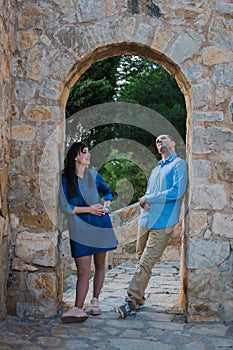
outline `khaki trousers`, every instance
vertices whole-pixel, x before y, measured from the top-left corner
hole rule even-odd
[[[136,249],[136,256],[138,260],[135,273],[131,281],[127,291],[128,297],[126,297],[126,301],[133,300],[136,304],[140,305],[144,304],[145,300],[144,294],[152,273],[152,269],[163,253],[168,243],[170,237],[173,232],[176,225],[174,225],[169,227],[161,229],[148,229],[148,228],[139,226],[138,233]]]

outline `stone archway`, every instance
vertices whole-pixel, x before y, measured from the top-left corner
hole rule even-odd
[[[96,2],[52,1],[41,6],[26,0],[16,7],[11,4],[17,19],[17,24],[11,17],[11,26],[16,38],[16,48],[5,45],[2,49],[3,56],[9,54],[9,71],[12,93],[4,94],[12,107],[9,136],[5,135],[7,142],[5,150],[10,146],[9,189],[7,198],[3,190],[4,201],[8,202],[10,223],[4,222],[7,226],[5,232],[9,232],[9,262],[4,262],[4,267],[10,266],[7,294],[8,312],[23,315],[50,317],[55,315],[61,298],[61,291],[58,223],[54,224],[49,219],[40,196],[38,166],[49,135],[64,119],[64,111],[70,87],[93,62],[117,54],[131,54],[145,57],[161,65],[175,77],[184,95],[187,108],[187,158],[189,166],[190,190],[188,200],[189,211],[186,218],[186,241],[184,258],[186,265],[184,289],[186,309],[189,317],[231,319],[233,314],[232,307],[232,246],[231,230],[232,210],[231,206],[232,164],[229,150],[232,150],[232,53],[230,35],[230,21],[225,4],[214,4],[203,1],[182,6],[176,1],[165,3],[161,0],[150,6],[143,1],[112,3],[102,2],[96,6]],[[58,180],[62,157],[63,137],[62,132],[48,153],[48,167]],[[48,182],[48,198],[53,196],[50,180]],[[9,124],[9,114],[6,115],[5,125]]]
[[[191,96],[191,90],[190,85],[178,66],[167,57],[159,52],[147,46],[139,45],[136,43],[120,43],[122,44],[109,45],[105,47],[100,47],[94,50],[92,54],[78,62],[75,65],[67,78],[67,81],[63,96],[61,97],[64,106],[68,98],[70,89],[76,82],[84,71],[88,69],[90,65],[97,61],[103,60],[112,56],[117,56],[120,51],[122,55],[136,55],[148,59],[161,66],[174,76],[183,93],[186,98],[185,98],[187,113],[191,110],[192,101]],[[186,239],[184,234],[187,229],[185,223],[183,215],[182,217],[182,222],[178,229],[180,232],[182,245],[181,250],[180,273],[181,278],[180,293],[180,302],[184,310],[186,311],[186,292],[184,288],[186,284],[186,268],[185,253]],[[185,206],[188,206],[188,193],[187,193]],[[184,212],[187,212],[187,208],[184,208]],[[174,234],[178,237],[178,231]]]

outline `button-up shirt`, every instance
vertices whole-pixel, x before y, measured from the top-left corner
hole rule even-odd
[[[140,226],[151,228],[153,229],[169,227],[178,223],[179,219],[182,202],[187,185],[188,180],[187,171],[187,165],[185,161],[178,157],[176,153],[172,153],[164,162],[160,160],[157,166],[153,169],[148,182],[146,194],[147,201],[150,205],[150,209],[146,210],[142,209],[139,221]]]

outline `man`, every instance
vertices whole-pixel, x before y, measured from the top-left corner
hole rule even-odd
[[[175,143],[172,137],[168,135],[159,135],[156,140],[156,145],[161,158],[157,166],[153,169],[148,182],[146,194],[140,198],[139,204],[142,209],[139,221],[139,225],[136,249],[137,264],[135,273],[131,281],[127,291],[127,296],[124,304],[120,306],[117,310],[121,318],[125,318],[129,315],[135,314],[137,310],[143,307],[145,300],[145,291],[151,276],[152,269],[163,253],[168,243],[170,237],[179,221],[180,212],[183,198],[187,185],[187,165],[185,161],[177,156],[175,152]]]

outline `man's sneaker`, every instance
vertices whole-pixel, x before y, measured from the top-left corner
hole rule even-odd
[[[132,301],[126,301],[124,304],[117,308],[117,310],[116,310],[121,318],[123,319],[127,317],[128,316],[135,316],[136,314],[136,304]]]
[[[137,305],[136,311],[139,311],[143,309],[144,308],[144,304],[139,304],[141,305]]]

